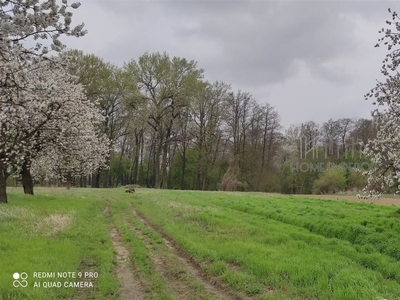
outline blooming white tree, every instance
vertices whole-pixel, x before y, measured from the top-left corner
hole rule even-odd
[[[6,183],[8,176],[25,162],[27,157],[40,149],[45,140],[42,139],[43,131],[61,117],[57,112],[61,109],[62,96],[53,98],[56,94],[63,93],[62,85],[54,81],[55,77],[51,70],[55,67],[59,72],[59,62],[56,56],[49,57],[48,53],[52,50],[56,52],[60,51],[65,47],[59,39],[61,35],[71,35],[79,37],[86,33],[83,29],[84,24],[71,28],[72,14],[71,9],[79,8],[80,3],[74,3],[69,6],[66,0],[62,0],[62,4],[58,6],[55,0],[44,1],[34,0],[0,0],[0,202],[7,202]],[[73,89],[66,95],[70,97],[76,90],[71,81],[67,81],[66,84],[71,84],[67,89]]]
[[[80,107],[79,112],[66,122],[62,122],[63,126],[59,133],[51,139],[32,161],[31,166],[32,174],[34,178],[48,180],[55,179],[59,179],[67,182],[67,187],[71,187],[71,182],[74,177],[85,176],[92,173],[99,168],[106,168],[106,160],[109,154],[110,147],[108,138],[103,134],[98,133],[99,126],[103,119],[100,111],[92,106],[93,103],[82,101]]]
[[[376,139],[369,141],[364,151],[371,160],[374,167],[367,171],[368,177],[368,185],[366,189],[368,193],[377,193],[387,191],[388,188],[397,184],[397,191],[400,187],[398,184],[400,173],[400,76],[398,69],[400,62],[400,20],[396,12],[389,11],[392,19],[386,22],[389,27],[386,29],[382,28],[379,32],[384,36],[377,41],[376,48],[382,45],[386,46],[389,52],[383,61],[381,71],[385,78],[385,81],[378,81],[376,85],[370,92],[366,94],[366,99],[375,98],[376,100],[373,104],[377,106],[373,112],[374,120],[378,127],[378,131]]]
[[[43,77],[50,86],[47,89],[47,97],[42,96],[40,102],[41,106],[47,100],[46,111],[48,120],[38,132],[37,137],[32,140],[33,144],[26,153],[21,173],[23,184],[32,185],[32,180],[29,173],[30,163],[33,159],[35,173],[45,173],[47,177],[55,176],[70,183],[73,177],[87,175],[99,168],[105,168],[105,162],[110,147],[108,139],[104,134],[100,134],[99,130],[104,119],[102,112],[95,103],[86,97],[83,85],[75,83],[76,77],[70,75],[61,67],[55,69],[53,65],[47,64],[47,68],[38,69],[35,73]],[[25,181],[23,175],[28,175]]]
[[[32,188],[30,173],[31,160],[35,161],[36,169],[45,165],[53,166],[52,172],[64,178],[87,174],[104,165],[104,161],[108,151],[108,143],[106,138],[99,135],[96,130],[103,120],[102,112],[85,96],[83,86],[75,83],[75,77],[71,76],[61,65],[55,65],[49,61],[43,61],[36,64],[36,68],[27,73],[24,82],[9,101],[4,101],[0,109],[1,131],[0,149],[5,149],[1,152],[0,161],[0,166],[7,176],[16,170],[22,169],[23,183]]]

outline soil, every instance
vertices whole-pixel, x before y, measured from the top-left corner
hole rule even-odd
[[[297,195],[295,196],[307,197],[311,197],[320,199],[325,200],[332,200],[347,201],[351,201],[369,203],[373,203],[379,205],[391,205],[400,206],[400,199],[395,196],[391,197],[380,197],[380,199],[374,200],[373,198],[367,199],[358,199],[357,196],[351,195],[337,195],[331,194],[329,195]]]
[[[126,247],[122,243],[121,237],[116,228],[112,228],[110,232],[110,237],[114,247],[115,251],[116,266],[114,271],[119,281],[120,287],[120,300],[130,300],[134,299],[140,300],[144,299],[144,293],[141,285],[138,279],[138,276],[135,275],[132,269],[129,265],[129,258],[130,254]]]
[[[153,265],[157,273],[166,285],[169,292],[173,295],[174,299],[190,300],[223,299],[244,300],[251,299],[243,293],[234,290],[215,278],[208,276],[199,264],[174,241],[159,228],[151,223],[147,218],[136,211],[132,208],[133,215],[144,225],[144,230],[136,227],[126,214],[124,220],[129,228],[136,236],[142,240],[148,250],[147,254]],[[130,252],[124,245],[121,236],[115,226],[110,230],[110,238],[114,247],[116,266],[114,270],[120,285],[120,300],[137,300],[148,299],[148,295],[146,291],[147,282],[141,282],[141,276],[129,262]],[[149,230],[157,232],[161,237],[163,243],[156,243],[149,238],[147,231]],[[103,213],[110,218],[111,216],[108,201]],[[266,294],[272,293],[268,290]]]
[[[109,235],[114,248],[115,257],[116,265],[114,271],[118,279],[120,287],[119,289],[120,295],[120,300],[145,300],[144,292],[138,276],[130,266],[129,262],[130,252],[124,245],[118,231],[115,227],[110,230]],[[110,217],[109,201],[106,206],[104,210],[104,214],[108,217]]]
[[[187,300],[192,299],[209,299],[208,294],[218,299],[251,299],[244,294],[237,291],[233,290],[218,280],[207,275],[196,261],[173,240],[168,236],[159,228],[153,224],[143,215],[133,210],[136,217],[146,226],[152,229],[161,235],[164,244],[166,245],[168,253],[161,256],[156,254],[152,253],[150,257],[158,272],[166,283],[177,299]],[[201,285],[201,289],[194,291],[193,282]],[[144,237],[143,241],[148,245],[146,246],[150,248],[149,242]],[[190,281],[186,280],[188,276],[192,279]]]
[[[62,298],[65,300],[94,300],[97,298],[96,297],[92,289],[84,288],[81,289],[77,288],[73,296],[66,298]],[[86,272],[98,272],[95,261],[90,259],[84,259],[86,260],[82,260],[79,266],[78,270],[83,273]],[[92,277],[88,278],[83,277],[78,281],[85,282],[91,282],[94,287],[96,279]]]

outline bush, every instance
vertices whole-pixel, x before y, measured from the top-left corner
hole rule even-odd
[[[346,172],[339,168],[329,168],[322,173],[318,179],[314,181],[313,187],[314,193],[321,194],[334,193],[340,191],[345,190],[346,186]]]
[[[239,174],[240,172],[238,159],[239,158],[235,157],[230,160],[228,169],[224,175],[220,184],[219,189],[225,191],[241,191],[243,187],[243,183],[238,180]]]
[[[350,171],[348,175],[348,188],[350,189],[354,188],[358,190],[362,189],[363,188],[367,185],[367,180],[365,176],[360,172],[352,171]]]

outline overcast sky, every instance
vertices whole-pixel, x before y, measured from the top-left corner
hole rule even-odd
[[[221,80],[232,85],[232,89],[250,92],[260,104],[267,102],[274,106],[281,117],[283,127],[311,120],[321,123],[330,119],[371,117],[372,101],[365,101],[363,95],[375,85],[375,80],[380,77],[380,65],[386,53],[384,48],[373,48],[380,36],[378,31],[390,17],[388,6],[395,10],[400,7],[399,2],[370,1],[284,1],[183,0],[179,1],[159,0],[143,0],[139,1],[121,0],[80,0],[82,5],[74,14],[75,25],[84,21],[88,34],[80,39],[67,39],[68,48],[75,48],[98,55],[106,61],[122,66],[124,62],[137,58],[145,52],[166,52],[170,55],[196,60],[199,67],[205,69],[205,79],[210,81]]]

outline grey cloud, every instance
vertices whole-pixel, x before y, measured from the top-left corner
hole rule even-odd
[[[267,81],[271,82],[284,80],[292,74],[294,63],[298,60],[302,60],[318,69],[318,64],[323,61],[349,52],[358,45],[351,38],[351,24],[345,20],[340,20],[337,8],[332,4],[317,4],[308,2],[299,4],[271,5],[267,3],[256,2],[239,12],[224,17],[213,14],[201,16],[198,27],[191,30],[187,28],[180,32],[185,39],[191,34],[195,37],[202,40],[211,40],[222,45],[224,50],[223,56],[218,58],[221,67],[224,71],[222,75],[232,74],[228,77],[237,76],[237,81],[248,83],[247,79],[254,84]],[[246,70],[245,74],[238,70]],[[321,70],[323,74],[327,70]]]
[[[269,101],[280,109],[284,120],[292,120],[289,111],[283,111],[286,106],[295,108],[300,103],[305,107],[316,107],[317,114],[307,109],[301,118],[311,119],[316,115],[324,115],[330,112],[321,110],[328,107],[320,102],[351,95],[349,107],[356,108],[363,95],[375,82],[371,79],[379,76],[379,64],[385,52],[378,52],[373,47],[377,37],[377,32],[389,16],[387,8],[396,6],[395,2],[361,1],[206,1],[153,1],[102,0],[83,2],[77,21],[85,21],[90,33],[84,40],[70,44],[86,51],[91,52],[119,65],[131,59],[136,59],[145,52],[167,51],[170,55],[197,60],[200,67],[205,69],[205,78],[209,80],[224,80],[236,89],[245,89],[263,101]],[[304,68],[308,70],[306,81],[302,81],[304,74]],[[306,83],[310,88],[303,88],[301,82]],[[371,77],[359,76],[369,72]],[[309,97],[311,87],[313,96]]]
[[[110,8],[119,15],[130,18],[131,28],[122,33],[124,37],[116,47],[125,48],[129,39],[133,46],[138,46],[143,50],[174,51],[175,49],[184,50],[197,55],[194,59],[201,61],[203,53],[211,43],[218,49],[213,58],[208,58],[206,64],[210,66],[212,72],[217,72],[221,79],[255,85],[265,82],[279,82],[293,75],[296,60],[303,60],[318,73],[329,80],[342,79],[335,75],[337,71],[324,68],[321,63],[341,55],[347,55],[358,47],[358,41],[352,38],[353,24],[347,19],[340,18],[340,12],[356,11],[355,4],[346,2],[286,1],[277,2],[245,1],[114,1]],[[361,3],[362,11],[373,11],[373,5]],[[195,41],[196,49],[192,49],[191,41]],[[99,3],[106,4],[107,0]]]

